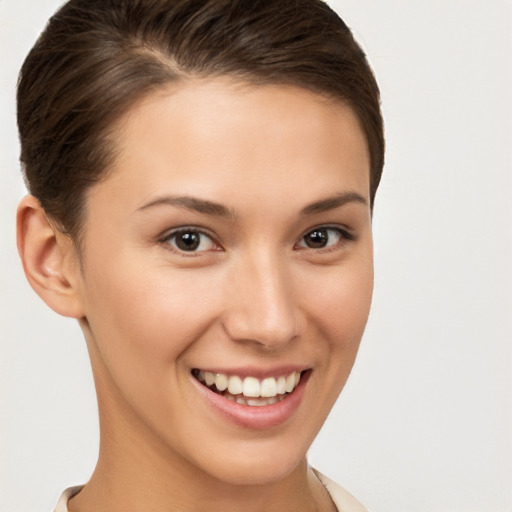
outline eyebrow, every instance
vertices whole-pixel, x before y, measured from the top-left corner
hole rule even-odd
[[[164,205],[182,208],[203,214],[234,219],[237,217],[234,211],[219,203],[189,196],[164,196],[159,197],[140,207],[137,211],[144,211],[150,208]],[[305,216],[312,215],[338,208],[348,203],[355,202],[362,204],[366,206],[368,202],[361,194],[354,192],[345,192],[312,203],[303,208],[300,212],[301,216]]]
[[[203,214],[228,218],[234,218],[236,217],[235,213],[224,205],[214,202],[189,196],[162,196],[140,207],[137,211],[144,211],[150,208],[164,205],[182,208]]]
[[[331,210],[342,206],[348,203],[354,202],[362,204],[366,206],[368,205],[368,201],[360,194],[356,192],[347,192],[341,193],[328,198],[317,201],[303,208],[300,215],[304,216],[316,214]]]

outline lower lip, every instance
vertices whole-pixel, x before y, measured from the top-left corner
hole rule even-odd
[[[200,393],[216,411],[226,417],[232,422],[237,425],[245,428],[256,429],[268,429],[279,426],[292,417],[299,407],[303,397],[305,388],[311,372],[309,371],[302,375],[298,386],[288,395],[283,399],[274,404],[263,406],[248,406],[238,404],[212,391],[201,383],[191,375],[192,380]]]

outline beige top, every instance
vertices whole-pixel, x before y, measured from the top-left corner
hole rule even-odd
[[[347,491],[333,481],[322,474],[315,470],[316,474],[324,485],[331,497],[339,512],[370,512],[359,502]],[[55,512],[68,512],[67,505],[68,501],[81,490],[83,486],[75,486],[65,490],[61,496],[54,511]]]

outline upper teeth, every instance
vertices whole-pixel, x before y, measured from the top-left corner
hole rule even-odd
[[[255,398],[260,397],[272,397],[292,392],[298,384],[300,380],[300,372],[294,371],[287,375],[280,376],[276,378],[270,377],[261,380],[252,376],[245,377],[244,379],[236,375],[229,376],[221,373],[216,373],[200,370],[197,374],[197,379],[209,386],[215,386],[217,390],[222,392],[227,389],[230,394],[235,395],[243,395],[247,397]]]

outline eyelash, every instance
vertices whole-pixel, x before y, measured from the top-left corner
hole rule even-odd
[[[220,245],[210,233],[200,228],[192,226],[188,226],[168,232],[158,240],[160,244],[171,246],[171,249],[183,255],[192,256],[196,256],[201,253],[206,252],[223,250]],[[310,229],[301,237],[299,242],[294,247],[294,249],[303,250],[311,249],[316,252],[329,252],[335,250],[345,243],[356,240],[356,236],[347,230],[337,226],[321,225]],[[332,244],[321,247],[311,247],[306,245],[305,238],[314,233],[323,231],[329,233],[335,233],[339,236],[339,240]],[[188,234],[199,235],[199,240],[191,238],[189,241],[192,247],[196,241],[199,244],[191,250],[187,250],[179,247],[176,243],[177,236]],[[208,243],[214,247],[198,251],[196,250],[204,241],[205,236],[210,242]],[[175,243],[171,242],[174,239]]]
[[[177,229],[167,233],[159,240],[160,243],[170,245],[172,250],[184,255],[190,256],[194,256],[204,252],[223,250],[211,234],[200,228],[190,226]],[[199,251],[193,250],[188,251],[179,247],[171,242],[172,240],[176,240],[178,236],[186,234],[199,234],[199,244],[203,243],[202,239],[206,237],[214,247],[213,248]],[[192,238],[189,242],[193,242]]]
[[[348,242],[355,241],[357,237],[349,231],[338,226],[321,225],[310,229],[302,236],[299,243],[294,247],[298,247],[301,250],[309,249],[320,252],[320,251],[324,253],[333,251]],[[323,231],[329,233],[336,233],[339,238],[335,243],[321,247],[314,248],[306,245],[305,242],[306,237],[316,232],[321,232]]]

